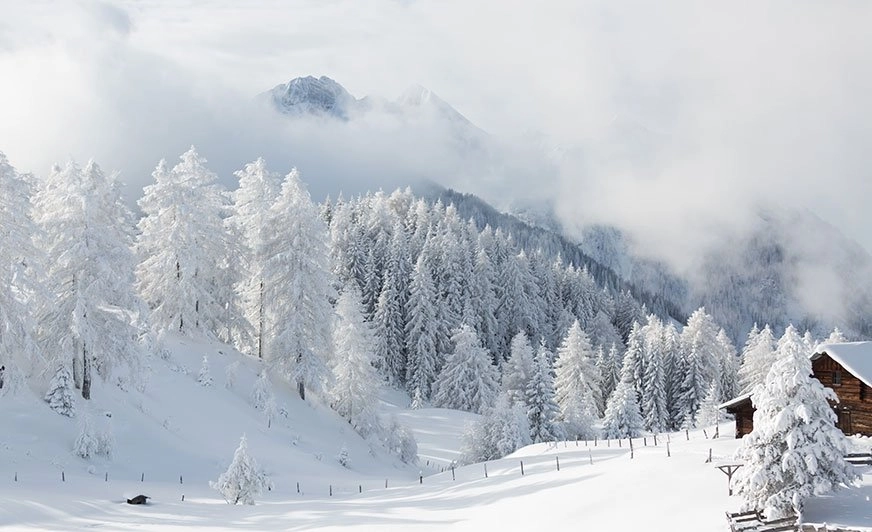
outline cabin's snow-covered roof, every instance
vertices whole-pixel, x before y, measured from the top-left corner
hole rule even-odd
[[[725,409],[730,407],[735,406],[747,400],[750,400],[752,393],[745,393],[729,401],[723,403],[718,406],[718,409]]]
[[[815,349],[811,359],[815,360],[824,354],[828,355],[842,366],[853,375],[862,381],[868,386],[872,387],[872,342],[868,341],[864,342],[826,343],[818,345]]]

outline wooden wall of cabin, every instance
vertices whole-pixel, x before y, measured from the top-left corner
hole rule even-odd
[[[834,406],[839,417],[839,427],[848,434],[855,434],[872,435],[872,390],[864,383],[827,355],[823,355],[812,363],[814,376],[826,387],[833,389],[839,398],[839,403]]]

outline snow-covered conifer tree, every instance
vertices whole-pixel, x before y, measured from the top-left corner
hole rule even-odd
[[[266,334],[265,359],[296,385],[300,397],[305,400],[306,389],[320,390],[331,374],[326,362],[330,356],[333,311],[330,301],[333,291],[329,263],[326,227],[295,169],[285,177],[279,197],[272,205],[267,218],[272,229],[264,245],[264,299],[269,305],[265,312]]]
[[[534,357],[533,350],[525,331],[519,331],[512,339],[510,346],[510,356],[502,368],[501,389],[512,402],[527,405],[526,389],[533,373]]]
[[[259,373],[252,390],[251,399],[254,409],[262,410],[270,416],[275,407],[275,401],[271,384],[267,372],[263,370]]]
[[[653,315],[649,315],[648,322],[641,330],[643,341],[644,374],[641,386],[641,408],[645,429],[653,433],[658,433],[668,428],[669,415],[666,403],[666,366],[667,358],[663,347],[663,323]]]
[[[752,399],[756,410],[754,416],[754,430],[743,438],[742,445],[735,456],[745,464],[736,473],[733,483],[747,508],[763,509],[769,518],[777,518],[792,512],[800,513],[807,498],[832,492],[841,485],[850,484],[857,478],[857,474],[844,458],[848,450],[848,443],[843,433],[835,426],[836,416],[829,402],[837,402],[837,396],[812,376],[812,366],[803,341],[791,324],[780,341],[776,360],[763,383],[756,387]]]
[[[212,378],[208,358],[205,354],[203,358],[200,370],[198,374],[197,381],[201,386],[208,387],[212,385]]]
[[[375,342],[369,324],[364,321],[362,303],[355,283],[350,283],[343,291],[338,300],[336,310],[338,314],[333,334],[334,365],[333,370],[334,378],[331,384],[332,407],[353,426],[360,435],[367,436],[378,428],[378,420],[376,410],[380,380],[373,365]]]
[[[51,409],[60,414],[70,417],[75,417],[75,411],[74,386],[72,374],[67,363],[60,360],[59,359],[56,372],[49,385],[48,391],[45,396],[45,400],[49,405]]]
[[[545,344],[541,342],[533,363],[532,370],[526,391],[527,407],[527,415],[530,426],[530,435],[533,443],[557,441],[563,436],[563,432],[558,421],[560,414],[560,409],[554,397],[554,385],[550,360],[552,356]]]
[[[177,331],[183,334],[195,332],[216,335],[227,329],[226,307],[232,286],[226,276],[228,242],[222,217],[226,202],[222,191],[216,184],[217,176],[205,167],[206,161],[193,147],[180,157],[181,161],[170,171],[162,160],[153,173],[154,183],[144,188],[144,195],[138,202],[144,216],[140,220],[136,249],[140,262],[136,270],[139,293],[151,310],[151,326],[155,332]]]
[[[555,398],[560,408],[560,419],[564,424],[567,437],[578,437],[587,438],[594,434],[593,424],[598,416],[597,404],[600,400],[600,390],[599,377],[595,361],[595,355],[589,339],[576,319],[557,351],[557,358],[555,364]]]
[[[436,377],[437,368],[436,345],[436,312],[432,304],[436,297],[431,272],[422,254],[417,261],[412,278],[407,310],[408,322],[406,326],[407,339],[408,363],[406,379],[408,389],[413,396],[417,393],[421,400],[429,400],[432,384]]]
[[[433,402],[435,406],[480,413],[493,404],[499,389],[498,379],[499,375],[490,355],[481,345],[480,341],[474,330],[469,325],[463,324],[455,333],[452,338],[455,347],[453,352],[446,359],[442,369],[434,384]]]
[[[4,260],[0,264],[0,327],[4,333],[0,335],[0,367],[4,367],[5,383],[0,385],[0,395],[12,389],[13,376],[30,369],[38,350],[32,336],[34,327],[32,312],[28,312],[28,303],[32,307],[38,303],[32,296],[38,278],[33,267],[43,261],[33,242],[37,235],[38,228],[31,218],[30,205],[30,187],[28,181],[9,164],[4,154],[0,152],[0,228],[0,247],[4,254]]]
[[[137,376],[141,356],[140,339],[143,332],[140,316],[144,309],[134,291],[133,278],[134,259],[130,249],[132,217],[121,201],[118,185],[112,176],[106,176],[92,160],[83,170],[71,162],[62,169],[57,168],[39,190],[34,201],[35,217],[44,230],[40,244],[47,252],[50,264],[46,271],[46,286],[53,298],[40,312],[40,336],[44,353],[50,362],[73,360],[74,383],[82,388],[82,398],[89,399],[93,369],[105,380],[115,367],[126,368],[132,378]]]
[[[734,398],[738,395],[739,387],[739,378],[738,374],[739,362],[735,348],[724,330],[720,329],[716,338],[716,359],[718,370],[718,390],[719,396],[714,399],[722,403],[728,401]]]
[[[251,505],[255,504],[255,497],[259,496],[266,488],[270,487],[270,481],[263,471],[259,468],[254,458],[249,455],[247,445],[247,438],[243,436],[238,447],[235,452],[233,460],[227,470],[218,477],[217,481],[209,483],[211,487],[220,493],[229,504],[244,504]]]
[[[742,354],[742,361],[738,371],[741,393],[749,393],[758,385],[762,383],[775,359],[775,340],[768,324],[763,329],[755,334],[752,328]]]
[[[683,427],[687,428],[695,426],[697,414],[712,381],[717,377],[717,367],[716,354],[719,350],[717,340],[717,329],[711,317],[706,313],[704,308],[700,308],[692,314],[681,334],[681,347],[683,355],[683,378],[677,398],[680,419]]]
[[[835,327],[829,336],[829,337],[823,342],[827,344],[834,343],[841,343],[849,341],[838,327]]]
[[[236,289],[240,297],[240,305],[245,318],[250,325],[250,334],[241,334],[237,341],[244,352],[263,358],[264,352],[264,336],[266,325],[266,306],[263,273],[265,265],[267,235],[276,229],[268,224],[269,209],[279,195],[280,189],[280,175],[268,171],[264,160],[260,158],[235,173],[239,180],[239,186],[232,194],[231,214],[225,221],[234,244],[234,249],[239,251],[239,260],[235,261]]]
[[[621,373],[621,379],[608,401],[603,422],[603,436],[607,438],[614,438],[637,437],[641,432],[643,424],[639,406],[634,387],[634,371],[632,359],[625,359]]]

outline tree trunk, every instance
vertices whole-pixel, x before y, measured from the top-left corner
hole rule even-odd
[[[264,322],[264,283],[261,278],[259,287],[260,291],[259,298],[259,312],[258,347],[258,358],[263,359],[263,344]]]
[[[90,392],[91,388],[91,363],[86,349],[83,345],[82,351],[83,355],[82,359],[83,363],[82,395],[83,399],[90,400],[91,396]]]
[[[301,399],[305,401],[305,387],[303,381],[298,381],[298,392],[301,398]]]
[[[73,371],[73,377],[74,385],[76,389],[82,389],[82,363],[80,359],[74,354],[72,367]],[[74,352],[78,352],[77,347]]]

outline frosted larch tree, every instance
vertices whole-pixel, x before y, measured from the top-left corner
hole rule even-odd
[[[95,370],[105,381],[116,367],[127,369],[126,378],[136,379],[142,355],[140,341],[143,331],[141,318],[144,308],[135,293],[132,273],[135,262],[130,247],[132,217],[122,202],[117,184],[113,176],[106,176],[92,160],[83,170],[71,162],[62,169],[56,168],[49,180],[37,193],[34,204],[36,218],[43,229],[43,241],[50,263],[46,271],[46,286],[54,299],[42,312],[40,335],[46,357],[52,361],[73,361],[74,382],[81,388],[83,398],[90,399],[92,376]]]
[[[281,181],[279,175],[268,170],[264,159],[260,158],[234,173],[239,180],[239,186],[232,194],[231,214],[225,222],[240,258],[235,263],[236,288],[243,314],[250,327],[240,332],[236,341],[244,352],[263,359],[264,353],[264,336],[266,325],[266,306],[263,273],[265,265],[267,235],[275,229],[268,224],[269,210],[279,194]]]
[[[38,240],[38,228],[31,218],[30,183],[8,163],[6,156],[0,151],[0,229],[0,247],[3,251],[4,259],[0,264],[0,331],[0,367],[5,368],[0,379],[0,394],[8,392],[25,372],[32,370],[31,366],[41,358],[33,338],[34,324],[32,312],[28,312],[28,307],[42,306],[34,295],[39,272],[34,271],[35,266],[44,262],[34,242]]]
[[[555,398],[560,408],[560,419],[564,423],[568,437],[580,437],[586,439],[594,434],[594,423],[598,416],[598,409],[597,405],[600,400],[600,388],[598,371],[595,362],[595,355],[589,339],[576,319],[557,351],[555,366]]]
[[[330,301],[333,291],[329,262],[326,227],[302,182],[297,171],[293,170],[285,177],[279,197],[271,206],[267,220],[272,230],[264,244],[264,298],[269,304],[265,311],[265,360],[296,386],[299,395],[304,401],[307,389],[319,391],[330,378],[330,371],[327,365],[331,348],[331,328],[334,313]]]
[[[227,330],[227,305],[232,283],[227,283],[227,252],[229,245],[222,217],[226,204],[223,192],[216,184],[217,176],[205,167],[206,162],[193,147],[180,157],[181,161],[170,171],[162,160],[153,173],[154,183],[146,187],[138,203],[143,213],[138,225],[140,230],[135,249],[140,261],[136,271],[139,293],[151,310],[151,326],[156,333],[177,331],[183,334],[202,333],[215,336]]]

